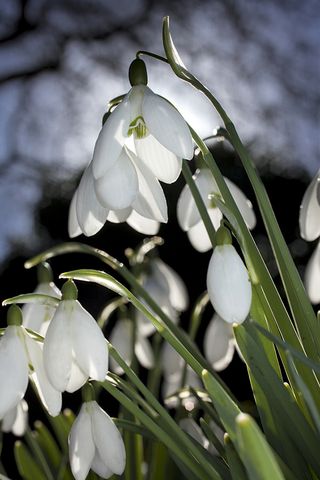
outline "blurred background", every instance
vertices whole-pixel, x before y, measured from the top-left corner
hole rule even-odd
[[[163,16],[170,15],[173,38],[186,66],[212,90],[232,118],[249,149],[264,180],[286,239],[302,273],[313,246],[299,239],[298,222],[299,205],[306,187],[320,165],[319,129],[320,125],[320,13],[318,0],[266,0],[262,2],[257,0],[116,0],[0,0],[0,274],[1,282],[0,299],[32,290],[36,287],[36,274],[22,268],[26,258],[61,241],[68,241],[67,222],[69,203],[83,169],[90,161],[95,141],[101,126],[101,119],[109,100],[128,91],[127,70],[137,50],[148,50],[162,55],[161,29]],[[192,301],[205,289],[205,274],[210,255],[195,252],[176,224],[175,205],[184,181],[180,178],[176,184],[165,188],[169,204],[169,223],[161,227],[159,234],[166,240],[160,256],[185,278]],[[197,132],[205,138],[221,123],[209,103],[189,86],[179,82],[166,64],[146,58],[150,87],[174,103]],[[102,248],[123,261],[125,247],[135,247],[144,237],[125,225],[109,224],[94,238],[80,240]],[[253,194],[237,159],[230,148],[220,142],[211,142],[211,147],[224,173],[242,188],[255,205]],[[102,268],[89,258],[71,256],[52,261],[57,276],[63,270],[85,267]],[[103,305],[106,293],[87,285],[80,288],[81,299],[94,315]],[[254,235],[271,270],[276,277],[276,270],[260,219]],[[234,369],[224,373],[225,380],[234,378]],[[240,380],[237,395],[246,397]]]

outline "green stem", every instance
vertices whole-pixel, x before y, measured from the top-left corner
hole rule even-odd
[[[45,475],[48,480],[54,480],[54,477],[52,473],[44,455],[41,449],[38,444],[34,438],[32,433],[29,427],[28,427],[26,431],[25,436],[26,441],[33,453],[37,459]]]

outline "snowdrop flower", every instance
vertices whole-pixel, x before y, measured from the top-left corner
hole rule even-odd
[[[187,309],[189,301],[186,287],[180,276],[168,265],[159,258],[154,258],[149,260],[148,270],[143,277],[141,282],[143,287],[153,299],[160,307],[173,321],[177,323],[179,313]],[[141,335],[148,336],[154,332],[155,328],[151,322],[141,312],[137,312],[136,316],[139,331]],[[141,299],[144,304],[145,302]]]
[[[179,422],[180,427],[195,440],[200,444],[204,447],[202,448],[208,449],[210,444],[208,440],[203,433],[200,427],[192,417],[188,417],[181,419]]]
[[[167,209],[166,200],[159,180],[168,183],[174,182],[180,174],[182,158],[191,159],[193,155],[193,146],[191,134],[187,125],[180,113],[166,100],[152,92],[147,86],[147,76],[144,61],[137,59],[130,65],[129,76],[132,88],[117,107],[109,115],[100,132],[94,150],[92,162],[86,170],[71,203],[69,217],[69,232],[71,237],[82,233],[92,235],[98,231],[106,221],[115,216],[131,224],[139,223],[139,228],[144,230],[157,229],[157,222],[167,222]],[[146,225],[146,218],[153,222]]]
[[[303,238],[308,241],[312,241],[320,237],[320,168],[308,187],[304,195],[300,209],[299,221],[300,229],[300,233]],[[314,304],[320,303],[320,239],[307,265],[306,269],[304,282],[310,301]]]
[[[23,315],[23,326],[36,332],[43,336],[45,336],[47,329],[56,309],[52,306],[33,303],[25,304],[22,309]],[[38,266],[38,285],[34,292],[37,294],[44,294],[61,299],[61,293],[60,291],[53,282],[51,269],[48,263],[45,263]]]
[[[236,346],[236,342],[234,337],[232,325],[223,320],[218,314],[215,313],[209,324],[204,337],[204,352],[207,359],[216,371],[222,371],[230,364],[233,358]]]
[[[110,335],[110,342],[116,349],[128,365],[130,366],[132,361],[132,353],[133,321],[127,318],[119,318],[116,323]],[[140,333],[139,328],[137,328],[134,348],[134,352],[137,359],[142,366],[147,369],[153,368],[154,364],[154,356],[152,348],[148,339]],[[113,358],[110,358],[110,366],[112,371],[121,376],[124,372]]]
[[[16,436],[23,436],[26,430],[28,422],[28,406],[27,402],[23,399],[3,417],[1,426],[1,430],[6,433],[11,432]]]
[[[207,273],[207,289],[210,300],[215,310],[225,322],[240,324],[246,319],[250,311],[252,296],[252,289],[247,269],[239,255],[231,243],[231,236],[226,228],[220,227],[216,234],[216,239],[217,243],[210,260]]]
[[[119,431],[112,420],[96,401],[93,400],[83,403],[79,414],[71,428],[69,436],[69,457],[72,473],[76,480],[85,480],[88,474],[91,468],[96,474],[105,479],[110,478],[113,474],[120,475],[124,472],[126,455],[124,444]]]
[[[15,304],[8,309],[8,325],[3,336],[0,341],[0,381],[1,385],[0,406],[0,418],[4,418],[6,414],[16,407],[24,396],[28,385],[28,375],[35,385],[41,400],[45,407],[52,416],[58,415],[61,409],[61,394],[53,387],[49,381],[44,368],[42,349],[39,343],[30,336],[22,325],[22,314],[20,309]]]
[[[43,352],[45,369],[52,385],[60,392],[66,391],[73,392],[80,388],[90,377],[95,380],[103,381],[108,371],[108,355],[106,342],[102,332],[94,319],[80,304],[77,300],[77,290],[73,282],[69,281],[64,284],[62,291],[62,299],[49,325],[44,342]]]
[[[185,185],[179,197],[177,205],[177,215],[179,224],[182,230],[186,231],[189,239],[193,247],[200,252],[209,251],[212,247],[211,242],[208,235],[188,185]],[[209,195],[214,193],[221,194],[212,174],[208,168],[201,168],[196,171],[193,177],[208,211],[208,213],[216,230],[219,228],[222,217],[221,211],[216,207],[212,205],[212,201],[209,199]],[[256,223],[256,219],[251,202],[246,197],[240,189],[232,182],[226,178],[224,179],[249,229],[253,229]]]

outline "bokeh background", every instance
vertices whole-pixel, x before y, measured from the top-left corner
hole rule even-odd
[[[35,289],[36,273],[24,270],[23,263],[26,258],[58,242],[68,240],[67,229],[68,206],[82,171],[90,160],[108,100],[129,91],[128,67],[137,50],[148,50],[162,55],[161,30],[163,16],[170,15],[173,38],[187,67],[214,92],[236,124],[242,138],[248,146],[267,187],[279,221],[302,275],[313,246],[299,239],[298,222],[299,205],[306,186],[320,165],[320,92],[320,12],[318,0],[197,0],[4,0],[0,0],[0,274],[1,281],[0,299]],[[180,179],[176,184],[165,188],[169,204],[169,223],[161,227],[160,234],[166,240],[160,255],[185,278],[192,301],[205,289],[205,272],[211,253],[200,254],[192,250],[184,233],[179,230],[175,216],[175,205],[184,180]],[[221,122],[206,100],[189,86],[178,81],[167,65],[147,58],[150,88],[173,102],[202,137],[210,136]],[[95,238],[81,240],[104,249],[123,260],[125,247],[135,247],[144,237],[124,225],[107,224]],[[253,194],[237,159],[226,144],[212,141],[211,146],[224,173],[241,187],[255,204]],[[105,293],[87,285],[79,287],[83,302],[95,315],[104,303]],[[102,267],[96,261],[72,256],[54,260],[52,264],[56,273],[76,267]],[[236,372],[245,368],[237,360],[223,375],[239,396],[245,398],[246,387]],[[255,237],[270,268],[276,278],[276,270],[260,219],[255,232]],[[1,322],[6,318],[2,311]]]

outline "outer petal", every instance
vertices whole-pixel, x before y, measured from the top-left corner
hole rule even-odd
[[[94,178],[92,172],[92,164],[90,164],[84,172],[79,185],[76,198],[76,211],[79,225],[83,233],[87,236],[91,236],[97,233],[103,226],[106,221],[109,211],[99,203],[96,195],[94,185]]]
[[[200,220],[196,225],[189,229],[187,233],[189,240],[191,244],[196,250],[200,252],[204,252],[208,251],[212,249],[212,245],[206,229],[202,220]],[[210,217],[214,227],[216,230],[219,228],[221,220],[223,216],[221,212],[218,208],[208,209],[208,213]]]
[[[148,167],[159,180],[169,184],[175,182],[181,173],[182,160],[162,145],[152,136],[152,135],[148,135],[141,139],[135,138],[134,142],[137,155]]]
[[[320,241],[317,246],[309,260],[306,268],[305,277],[305,287],[311,302],[314,304],[320,303]]]
[[[251,307],[252,293],[251,284],[249,280],[248,272],[242,260],[232,245],[222,245],[215,248],[210,261],[207,274],[207,283],[208,293],[212,304],[217,313],[226,321],[230,323],[242,323],[248,315]]]
[[[60,413],[62,404],[62,398],[61,393],[54,388],[49,381],[44,368],[42,350],[39,344],[27,334],[25,336],[26,345],[30,361],[34,370],[32,374],[30,375],[35,384],[41,400],[43,404],[48,411],[50,415],[55,416]]]
[[[130,207],[124,209],[112,211],[112,210],[109,212],[107,220],[113,223],[118,223],[125,222],[130,215],[132,211],[132,208]]]
[[[154,364],[154,355],[149,341],[144,336],[140,335],[138,335],[136,340],[135,347],[135,354],[137,358],[140,363],[144,368],[149,369],[153,368]]]
[[[69,209],[68,224],[68,233],[70,238],[73,238],[81,234],[82,232],[81,228],[78,221],[76,207],[78,190],[76,190],[72,198]]]
[[[132,321],[128,319],[118,319],[111,333],[110,338],[110,342],[116,349],[128,365],[130,365],[132,360],[132,337],[133,333],[132,326]],[[110,358],[111,370],[119,375],[123,374],[123,370],[115,361],[112,357]]]
[[[215,314],[208,327],[204,339],[204,352],[206,357],[216,371],[224,370],[231,362],[234,354],[235,347],[232,326],[217,315]]]
[[[9,411],[16,406],[23,397],[27,388],[28,382],[28,362],[23,344],[23,339],[19,337],[20,333],[21,327],[12,326],[8,326],[0,342],[0,383],[1,387],[0,404],[0,420]]]
[[[113,473],[109,468],[103,461],[99,454],[100,453],[96,450],[94,459],[93,460],[91,468],[96,473],[101,477],[106,479],[112,477]]]
[[[108,370],[108,353],[106,341],[100,328],[92,316],[82,307],[78,301],[70,300],[68,301],[72,303],[72,312],[70,318],[71,323],[72,345],[75,359],[82,371],[95,380],[103,381],[104,380]]]
[[[161,222],[167,222],[168,219],[166,199],[160,184],[147,166],[137,157],[132,155],[137,170],[139,185],[139,192],[136,199],[132,204],[132,206],[136,212],[144,217]]]
[[[88,379],[89,376],[81,370],[81,369],[76,362],[74,358],[73,358],[72,362],[70,378],[69,379],[66,389],[67,392],[72,393],[76,391],[83,386]]]
[[[130,207],[137,196],[138,190],[138,177],[134,166],[125,148],[124,148],[115,164],[104,175],[94,182],[95,190],[99,202],[106,208],[113,210],[120,210]]]
[[[27,426],[28,418],[28,405],[26,401],[22,399],[17,406],[10,410],[4,417],[2,421],[1,430],[4,432],[8,432],[12,431],[15,436],[23,436],[25,432]]]
[[[71,428],[68,440],[69,444],[69,459],[72,472],[76,480],[85,480],[88,474],[95,455],[95,448],[93,440],[91,422],[91,416],[88,411],[88,403],[84,403],[81,408],[80,412],[73,424]]]
[[[69,300],[62,300],[59,305],[54,316],[51,321],[47,331],[46,336],[44,341],[43,352],[44,367],[50,382],[55,389],[61,392],[65,391],[69,381],[71,373],[72,358],[72,354],[70,322],[71,309],[70,308]]]
[[[174,309],[181,312],[187,309],[189,302],[188,293],[185,285],[183,281],[179,275],[168,265],[161,260],[158,258],[152,261],[153,265],[165,279],[168,286],[169,292],[169,300]]]
[[[300,233],[302,237],[306,240],[311,241],[315,239],[320,236],[320,168],[317,173],[308,187],[303,197],[302,202],[300,209],[299,221],[300,229]]]
[[[249,229],[253,229],[256,224],[256,217],[253,208],[252,203],[247,198],[238,186],[228,179],[224,178],[232,196],[234,199],[246,224]]]
[[[104,410],[101,409],[97,403],[94,401],[91,402],[92,414],[92,428],[94,443],[99,453],[100,457],[112,472],[118,475],[122,474],[125,468],[126,454],[123,441],[119,431],[111,419]]]
[[[179,224],[182,230],[186,231],[200,222],[201,218],[188,185],[185,185],[179,197],[177,207],[177,216]],[[197,187],[206,206],[209,208],[210,204],[208,196],[214,192],[218,193],[219,191],[218,187],[211,173],[206,167],[200,170],[198,169],[193,177]]]
[[[127,96],[115,109],[111,114],[101,130],[98,137],[94,150],[92,163],[93,165],[93,172],[95,179],[102,177],[115,163],[120,155],[123,146],[127,138],[127,135],[130,122],[130,105]]]
[[[134,210],[133,209],[130,215],[127,220],[128,225],[140,233],[148,235],[154,235],[158,233],[160,227],[160,223],[157,221],[146,218],[142,216]]]
[[[23,315],[23,327],[31,329],[41,334],[45,334],[48,326],[48,322],[50,322],[56,310],[55,308],[47,305],[33,304],[25,304],[22,309]],[[41,294],[49,295],[61,299],[61,293],[60,291],[53,282],[49,283],[40,283],[35,290],[34,293]],[[46,327],[46,330],[43,329],[44,323]]]
[[[194,419],[190,417],[189,417],[181,420],[180,420],[179,424],[182,429],[183,430],[187,433],[195,440],[199,443],[206,449],[208,449],[209,445],[209,441],[208,440],[203,433],[201,429]]]
[[[166,341],[163,344],[161,356],[161,362],[164,374],[168,379],[170,376],[172,381],[173,376],[182,372],[184,362],[182,358],[174,348]]]
[[[167,101],[154,93],[148,88],[146,88],[142,105],[142,113],[148,129],[153,136],[166,148],[180,158],[193,159],[193,145],[191,133],[185,121],[180,113]]]

